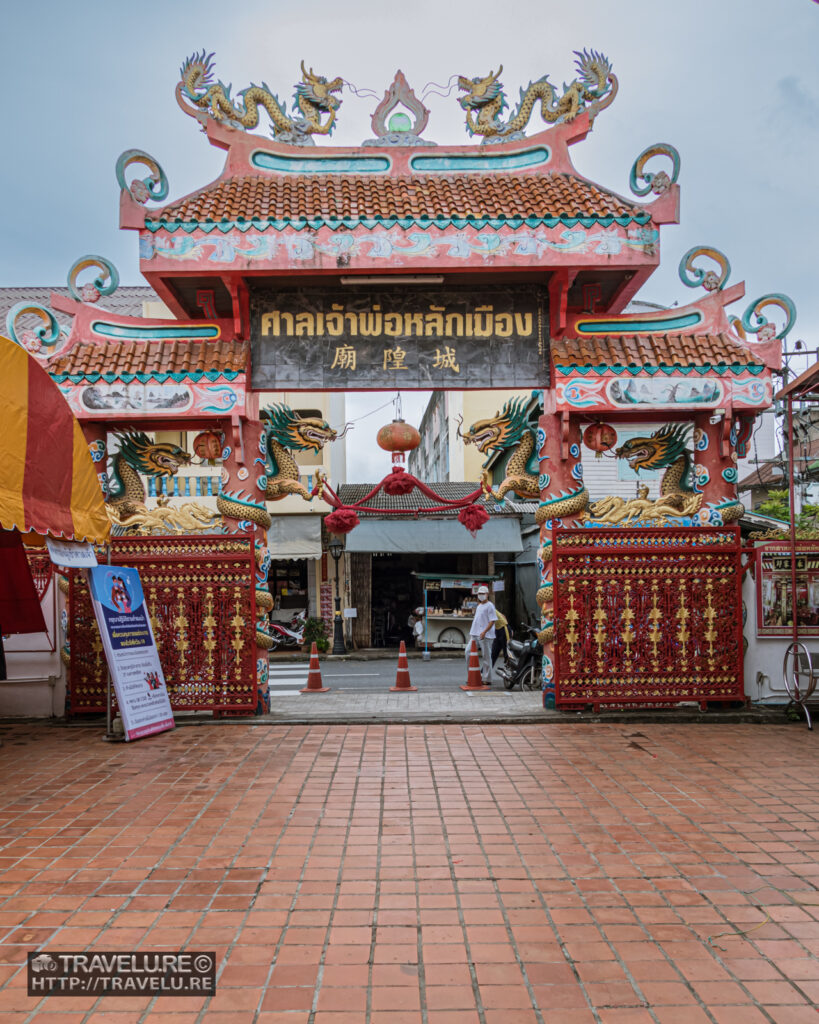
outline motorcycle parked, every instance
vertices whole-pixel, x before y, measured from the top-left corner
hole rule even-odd
[[[270,635],[272,640],[271,650],[276,650],[282,648],[291,648],[300,649],[304,642],[304,632],[306,616],[306,610],[293,616],[289,628],[280,622],[271,622],[269,628]]]
[[[512,639],[508,642],[505,663],[498,673],[503,681],[504,687],[508,690],[519,684],[522,690],[541,690],[541,645],[537,638],[538,630],[528,625],[521,625],[527,639],[522,640]]]

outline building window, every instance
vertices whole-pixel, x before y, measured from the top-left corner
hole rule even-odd
[[[274,600],[275,609],[295,609],[300,610],[307,607],[308,602],[307,559],[302,560],[272,561],[270,567],[268,577],[269,588]]]

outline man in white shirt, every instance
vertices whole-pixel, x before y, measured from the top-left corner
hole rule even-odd
[[[495,607],[489,599],[489,591],[487,585],[480,585],[477,591],[477,598],[478,602],[471,626],[469,642],[467,646],[466,657],[468,666],[472,639],[476,639],[481,670],[482,681],[490,685],[496,681],[492,664],[491,655],[492,644],[495,637],[495,624],[497,620],[497,615]]]

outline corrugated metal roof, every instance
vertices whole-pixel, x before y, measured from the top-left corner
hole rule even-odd
[[[48,307],[51,294],[56,293],[68,297],[70,293],[66,286],[52,286],[34,285],[28,286],[0,287],[0,332],[5,332],[5,319],[12,307],[21,302],[29,302]],[[111,296],[102,296],[97,307],[119,315],[143,316],[143,303],[161,301],[155,291],[147,286],[120,286]],[[57,318],[63,325],[70,326],[71,318],[57,312]]]

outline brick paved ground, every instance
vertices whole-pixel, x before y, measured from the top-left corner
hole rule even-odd
[[[189,727],[131,745],[106,746],[97,729],[24,725],[2,728],[0,818],[0,1020],[5,1024],[27,1021],[126,1024],[150,1019],[175,1024],[535,1024],[700,1024],[818,1024],[819,985],[819,792],[816,769],[818,736],[803,728],[749,725],[418,725]],[[200,999],[27,998],[21,963],[31,949],[182,949],[216,949],[220,965],[217,995],[207,1004]]]

